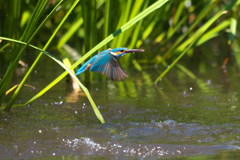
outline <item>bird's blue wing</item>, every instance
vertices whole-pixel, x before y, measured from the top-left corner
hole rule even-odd
[[[110,52],[107,52],[103,53],[99,53],[96,58],[94,62],[92,64],[90,68],[90,71],[95,72],[101,73],[102,74],[109,78],[110,78],[115,81],[119,81],[124,79],[129,76],[123,71],[123,70],[117,60],[114,56],[112,56]]]

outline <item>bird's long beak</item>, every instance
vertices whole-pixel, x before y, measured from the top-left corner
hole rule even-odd
[[[144,50],[140,49],[128,49],[123,52],[125,53],[129,53],[140,52],[144,52]]]

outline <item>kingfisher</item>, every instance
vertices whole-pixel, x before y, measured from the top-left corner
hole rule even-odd
[[[111,49],[111,48],[105,50],[99,53],[86,62],[85,64],[81,66],[81,68],[77,70],[76,75],[77,75],[87,70],[89,70],[92,72],[97,72],[102,74],[111,79],[115,81],[121,81],[127,77],[128,77],[127,73],[124,71],[118,62],[117,59],[129,53],[142,52],[144,52],[144,50],[140,49],[129,49],[124,47],[120,47],[120,48]]]

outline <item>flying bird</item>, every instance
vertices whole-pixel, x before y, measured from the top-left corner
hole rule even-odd
[[[117,60],[120,57],[129,53],[140,52],[144,52],[144,50],[140,49],[130,49],[123,47],[118,48],[112,49],[110,48],[99,53],[86,62],[85,64],[81,66],[81,68],[77,70],[76,75],[77,75],[87,70],[89,70],[92,72],[97,72],[102,74],[111,79],[115,81],[120,81],[128,77],[127,73],[123,70]]]

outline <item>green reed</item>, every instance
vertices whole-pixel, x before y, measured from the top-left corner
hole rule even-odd
[[[32,72],[40,59],[42,57],[43,53],[44,52],[40,52],[34,63],[32,65],[28,71],[20,84],[12,96],[7,105],[5,108],[5,110],[10,110],[16,98],[19,94],[22,88]],[[80,0],[76,0],[75,2],[70,9],[58,26],[57,28],[51,36],[46,44],[43,49],[44,51],[46,50],[61,27],[71,12],[77,4],[79,1]],[[58,4],[52,11],[39,27],[36,31],[35,33],[37,32],[46,21],[53,13],[56,9],[62,2],[61,0]]]

